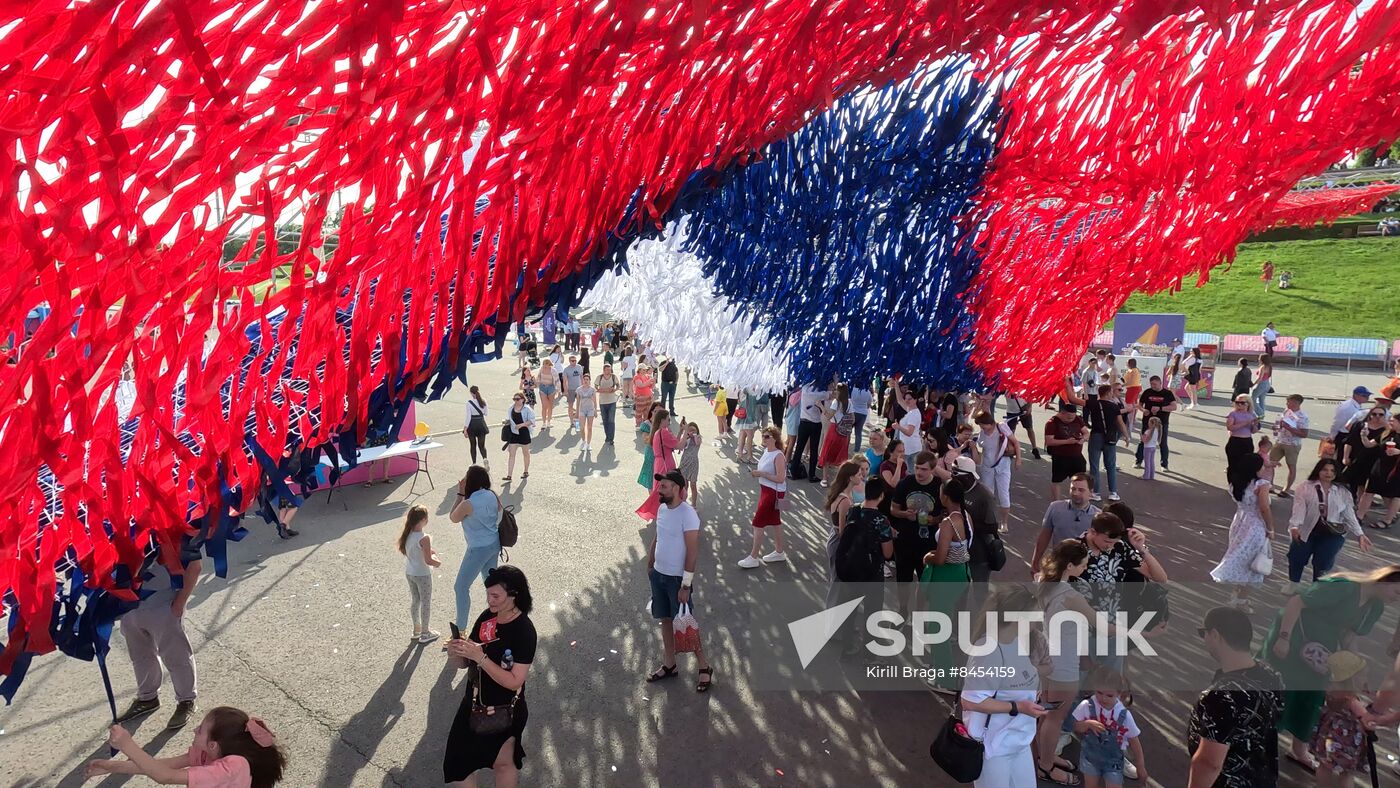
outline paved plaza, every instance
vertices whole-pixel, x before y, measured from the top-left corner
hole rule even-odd
[[[748,679],[766,656],[746,637],[744,609],[763,604],[766,585],[789,580],[826,581],[825,522],[820,512],[821,487],[797,482],[798,507],[788,515],[788,563],[747,572],[734,564],[747,550],[757,484],[735,462],[710,444],[715,425],[703,396],[683,384],[679,411],[702,427],[700,510],[704,526],[696,599],[717,679],[708,696],[693,692],[693,663],[682,656],[683,680],[648,686],[641,679],[658,661],[660,638],[644,606],[649,595],[644,558],[649,532],[633,512],[644,496],[628,410],[619,413],[618,445],[603,446],[600,425],[591,457],[583,456],[558,407],[553,429],[536,439],[531,478],[507,486],[502,496],[518,512],[522,536],[509,561],[525,569],[533,586],[539,646],[526,688],[531,708],[522,785],[831,786],[951,784],[928,759],[928,746],[944,716],[945,701],[926,690],[887,692],[799,692],[756,689]],[[446,519],[456,482],[470,462],[460,430],[467,392],[456,386],[445,400],[419,407],[419,415],[447,447],[431,454],[432,489],[425,478],[346,488],[310,499],[295,522],[301,536],[281,542],[271,528],[250,517],[251,535],[230,547],[230,577],[218,580],[208,567],[185,617],[198,660],[201,707],[232,704],[265,718],[290,751],[288,786],[430,786],[441,784],[440,764],[447,732],[464,690],[462,677],[447,670],[438,646],[409,645],[408,593],[394,543],[407,506],[420,502],[434,513],[430,530],[444,565],[436,572],[433,603],[435,626],[445,632],[453,610],[452,580],[465,547],[461,530]],[[1120,488],[1173,580],[1203,581],[1223,550],[1234,503],[1223,489],[1224,396],[1173,419],[1171,472],[1144,483],[1120,448]],[[97,666],[53,654],[37,659],[13,705],[0,709],[0,786],[77,786],[89,759],[106,756],[107,707]],[[1134,712],[1143,728],[1154,785],[1181,786],[1186,773],[1185,718],[1195,697],[1158,693],[1139,676]],[[1328,424],[1337,398],[1361,382],[1377,389],[1381,371],[1281,369],[1270,413],[1294,390],[1314,398],[1305,405],[1316,433]],[[1015,480],[1010,562],[1001,577],[1021,580],[1046,502],[1049,463],[1028,458]],[[512,360],[472,366],[470,374],[492,406],[492,477],[504,475],[505,459],[494,436],[514,385]],[[169,735],[162,728],[175,702],[166,685],[162,709],[134,726],[136,740],[166,756],[185,752],[194,727]],[[1377,552],[1364,560],[1349,546],[1338,564],[1346,569],[1400,561],[1399,537],[1373,531]],[[132,669],[118,635],[109,662],[119,707],[133,698]],[[1284,761],[1281,785],[1311,784],[1300,771]],[[1189,598],[1172,602],[1183,622],[1200,615]],[[1391,610],[1370,638],[1388,640],[1396,621]],[[1279,603],[1272,593],[1255,602],[1265,613]],[[1394,732],[1382,732],[1381,746],[1394,751]],[[473,617],[485,602],[480,588],[473,595]],[[115,786],[127,778],[111,777],[88,784]],[[1287,502],[1275,502],[1275,518],[1286,518]],[[1195,638],[1183,623],[1170,637]],[[1303,458],[1315,457],[1316,438],[1303,448]]]

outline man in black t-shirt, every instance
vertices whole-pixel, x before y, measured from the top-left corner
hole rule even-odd
[[[1272,788],[1278,782],[1278,738],[1277,725],[1282,709],[1282,678],[1272,667],[1254,659],[1251,653],[1252,625],[1244,612],[1232,607],[1218,607],[1209,611],[1200,630],[1205,647],[1220,667],[1208,688],[1201,694],[1190,715],[1187,749],[1192,755],[1187,786],[1191,788]]]
[[[1088,448],[1088,464],[1093,483],[1093,501],[1100,501],[1102,487],[1100,473],[1101,464],[1107,477],[1108,497],[1110,501],[1120,500],[1117,490],[1117,470],[1116,445],[1122,435],[1127,434],[1127,426],[1122,417],[1122,410],[1119,404],[1110,398],[1112,387],[1108,385],[1100,385],[1088,399],[1085,406],[1085,412],[1090,428]]]
[[[1139,397],[1138,406],[1142,415],[1142,429],[1139,434],[1147,428],[1150,419],[1155,416],[1160,419],[1162,427],[1159,438],[1159,448],[1157,453],[1161,470],[1168,470],[1168,455],[1169,419],[1171,413],[1177,410],[1177,401],[1175,395],[1163,386],[1161,376],[1153,375],[1149,381],[1149,388],[1143,391]],[[1144,448],[1140,440],[1135,455],[1135,468],[1141,468],[1143,464]]]
[[[678,366],[673,358],[667,358],[660,363],[660,403],[671,413],[675,413],[675,400],[679,379],[679,371]]]
[[[924,555],[936,546],[934,535],[940,516],[941,480],[934,474],[938,458],[931,452],[924,451],[915,454],[913,474],[902,480],[895,488],[890,507],[890,520],[895,531],[894,550],[897,583],[904,584],[917,580],[922,569]],[[901,585],[898,591],[900,610],[907,613],[910,605],[906,585]]]

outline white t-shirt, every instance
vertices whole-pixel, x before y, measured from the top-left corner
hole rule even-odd
[[[1277,420],[1280,425],[1286,424],[1296,429],[1309,430],[1309,418],[1306,413],[1300,411],[1286,410]],[[1301,446],[1303,438],[1279,428],[1276,432],[1276,444],[1283,445]]]
[[[1040,680],[1038,672],[1028,656],[1020,653],[1029,651],[1028,647],[1014,643],[999,644],[989,655],[971,657],[968,662],[969,674],[981,677],[968,680],[968,686],[976,688],[962,691],[962,698],[974,702],[992,699],[1009,702],[1034,701],[1038,698]],[[965,712],[963,717],[970,736],[984,743],[986,757],[999,757],[1029,751],[1037,730],[1036,719],[1026,714],[986,714],[978,712]],[[1003,675],[1009,667],[1011,675]]]
[[[1098,703],[1096,698],[1091,696],[1080,703],[1071,714],[1076,721],[1087,721],[1095,718],[1106,726],[1111,731],[1118,734],[1112,727],[1116,725],[1120,714],[1124,714],[1125,708],[1121,700],[1116,702],[1112,710],[1106,711]],[[1120,742],[1121,747],[1126,750],[1131,739],[1138,738],[1142,733],[1136,724],[1131,712],[1127,711],[1124,717]]]
[[[757,463],[756,469],[765,473],[776,474],[779,463],[783,462],[784,454],[777,450],[768,450]],[[770,488],[780,492],[786,492],[786,482],[776,482],[760,477],[759,482],[761,486]]]
[[[682,501],[675,508],[662,503],[657,510],[656,525],[657,531],[654,561],[654,568],[661,574],[676,577],[683,576],[685,563],[686,551],[684,532],[699,531],[700,523],[698,515],[690,503]]]
[[[908,411],[899,421],[901,428],[910,426],[914,428],[912,434],[905,434],[903,429],[898,430],[896,434],[903,444],[905,449],[906,461],[912,465],[913,461],[913,455],[921,451],[923,447],[920,429],[922,422],[922,415],[918,409]]]
[[[1275,342],[1278,340],[1279,334],[1275,329],[1266,327],[1261,332],[1262,339],[1267,342]]]
[[[620,363],[621,372],[620,375],[624,380],[633,378],[635,375],[637,361],[634,355],[628,355],[623,357]]]
[[[851,412],[855,414],[869,414],[870,406],[872,399],[872,394],[869,389],[861,388],[854,388],[850,390],[849,400]]]
[[[811,422],[821,423],[822,419],[823,405],[828,393],[809,384],[801,388],[801,420]]]
[[[979,428],[974,434],[981,456],[980,464],[984,467],[994,467],[1005,455],[1009,446],[1009,441],[1013,439],[1011,430],[1004,424],[995,424],[993,431],[989,434]]]
[[[1353,398],[1348,398],[1337,407],[1329,435],[1334,435],[1345,430],[1349,424],[1357,414],[1366,411],[1370,406],[1366,403],[1359,403]]]

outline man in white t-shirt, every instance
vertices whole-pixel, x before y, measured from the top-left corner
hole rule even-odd
[[[1357,386],[1353,390],[1351,398],[1343,401],[1337,406],[1329,434],[1337,444],[1339,452],[1350,423],[1357,414],[1368,410],[1369,401],[1373,395],[1371,391],[1364,386]]]
[[[620,365],[620,376],[622,383],[622,391],[625,404],[631,404],[633,397],[633,380],[637,367],[637,359],[630,344],[623,347]]]
[[[1270,461],[1276,463],[1284,459],[1288,467],[1288,474],[1286,483],[1279,495],[1283,498],[1289,497],[1296,478],[1298,456],[1304,439],[1309,433],[1309,417],[1301,409],[1304,399],[1302,395],[1294,394],[1287,398],[1285,411],[1278,419],[1274,427],[1275,442],[1269,454]]]
[[[906,411],[899,421],[896,428],[896,436],[904,445],[906,462],[911,462],[914,456],[923,450],[923,442],[921,433],[922,419],[922,414],[912,393],[906,389],[901,392],[900,404]]]
[[[823,411],[827,397],[827,392],[810,383],[800,388],[800,417],[797,441],[791,459],[795,467],[801,467],[801,457],[805,448],[808,453],[806,476],[810,483],[819,483],[821,480],[816,471],[821,439]]]
[[[863,428],[867,422],[873,397],[870,389],[863,387],[852,387],[849,393],[849,400],[850,410],[854,418],[853,430],[855,437],[854,453],[860,453],[862,448]]]
[[[646,559],[651,589],[651,612],[660,625],[663,648],[663,658],[660,665],[647,676],[646,681],[652,683],[677,676],[674,619],[680,615],[682,605],[693,605],[692,591],[698,554],[700,521],[697,513],[690,503],[683,500],[681,493],[687,481],[677,469],[664,474],[655,474],[656,490],[660,500],[655,523],[655,533]],[[713,673],[701,647],[697,646],[694,651],[699,669],[697,692],[708,691]]]

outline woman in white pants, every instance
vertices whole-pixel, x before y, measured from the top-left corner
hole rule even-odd
[[[1005,612],[1037,610],[1037,602],[1029,590],[1021,586],[1006,586],[993,593],[982,618],[977,619],[978,630],[985,626],[985,613],[995,612],[1000,626],[996,632],[974,638],[976,652],[993,645],[989,654],[971,657],[968,662],[968,675],[961,696],[962,717],[970,736],[982,742],[985,748],[982,773],[974,783],[975,788],[1037,788],[1036,771],[1032,747],[1036,736],[1038,719],[1048,711],[1037,703],[1040,675],[1030,658],[1031,644],[1018,638],[1018,623],[1005,616]]]
[[[975,415],[974,422],[978,429],[971,444],[974,458],[979,465],[978,480],[996,497],[1002,530],[1008,530],[1011,505],[1010,492],[1012,469],[1020,465],[1020,449],[1012,428],[1004,424],[999,424],[991,413],[982,410]]]

